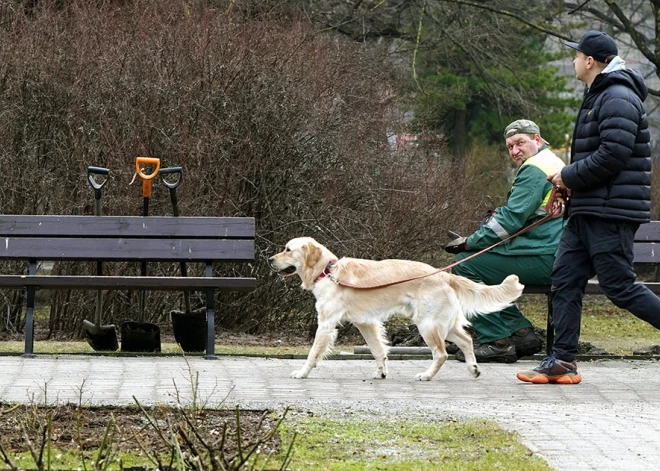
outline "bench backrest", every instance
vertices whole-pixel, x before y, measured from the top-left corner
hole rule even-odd
[[[135,261],[184,261],[189,262],[236,261],[248,261],[254,259],[255,218],[148,216],[51,216],[29,215],[0,215],[0,260],[26,260]]]
[[[660,251],[656,250],[655,244],[660,242],[660,221],[653,221],[641,225],[635,235],[634,244],[634,260],[635,264],[660,265]]]

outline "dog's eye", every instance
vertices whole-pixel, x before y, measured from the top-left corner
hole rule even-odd
[[[285,252],[290,252],[291,251],[290,248],[286,247],[285,250]]]

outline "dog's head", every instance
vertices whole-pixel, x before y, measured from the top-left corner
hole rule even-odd
[[[269,266],[281,276],[287,276],[298,274],[302,281],[302,287],[305,289],[311,289],[314,281],[329,261],[336,258],[323,246],[310,237],[301,237],[290,240],[286,245],[284,250],[268,259]]]

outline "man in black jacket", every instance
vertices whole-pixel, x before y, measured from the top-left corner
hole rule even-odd
[[[582,301],[587,280],[596,275],[603,291],[616,306],[629,310],[634,315],[660,329],[660,299],[643,285],[634,283],[636,276],[633,267],[633,239],[639,225],[650,220],[651,179],[650,136],[646,113],[642,104],[649,93],[641,74],[626,68],[611,37],[602,32],[590,31],[583,35],[579,43],[567,42],[567,46],[577,50],[573,61],[577,78],[586,84],[585,96],[577,117],[571,149],[571,163],[549,178],[553,184],[569,193],[567,224],[562,234],[552,274],[552,296],[555,330],[555,338],[551,356],[545,358],[537,369],[516,373],[519,380],[541,384],[552,382],[563,384],[578,384],[582,378],[575,361],[580,330]]]

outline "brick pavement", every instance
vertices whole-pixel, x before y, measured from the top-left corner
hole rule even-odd
[[[660,365],[656,360],[582,362],[578,364],[585,380],[578,386],[543,386],[521,383],[514,377],[515,371],[537,364],[529,360],[513,364],[481,364],[482,377],[471,379],[462,363],[449,360],[432,382],[416,382],[411,378],[428,365],[428,360],[390,361],[390,377],[384,381],[370,379],[374,366],[372,361],[354,360],[326,361],[305,380],[289,379],[289,373],[302,365],[303,360],[266,358],[224,357],[211,361],[200,358],[163,357],[43,356],[30,359],[12,356],[0,357],[0,400],[8,402],[82,402],[86,404],[131,404],[134,396],[144,404],[173,403],[177,388],[185,401],[191,398],[191,373],[199,372],[199,394],[213,405],[224,404],[255,408],[281,408],[285,406],[327,414],[364,411],[411,416],[444,418],[479,417],[496,420],[504,428],[518,432],[524,444],[544,458],[557,470],[656,470],[660,459]]]

